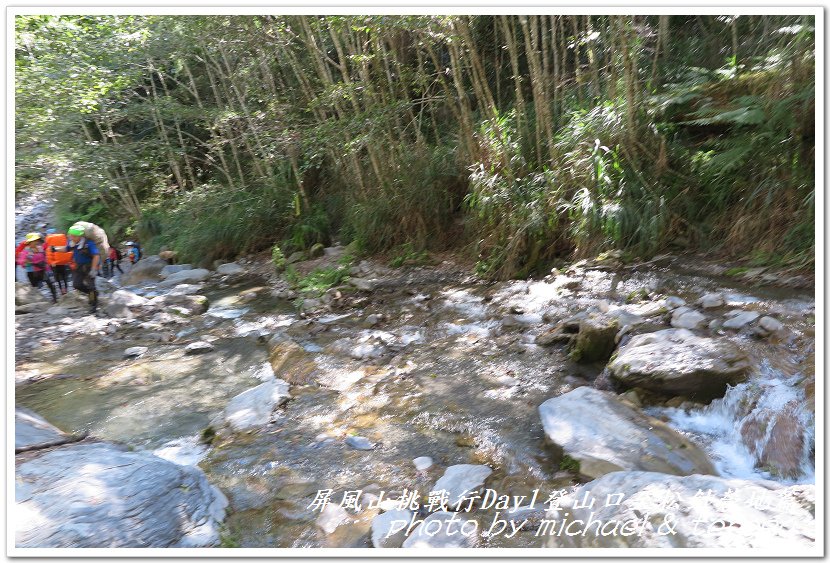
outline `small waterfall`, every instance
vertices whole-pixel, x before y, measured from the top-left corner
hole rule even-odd
[[[699,410],[686,411],[674,408],[649,409],[651,414],[667,417],[670,425],[705,447],[722,476],[751,479],[772,479],[787,482],[814,483],[814,413],[809,409],[804,391],[798,384],[800,375],[785,378],[765,361],[760,367],[759,374],[751,380],[728,389],[724,397]]]

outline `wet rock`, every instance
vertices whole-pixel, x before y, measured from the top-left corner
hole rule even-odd
[[[393,509],[377,516],[372,520],[371,533],[371,540],[373,548],[401,548],[406,538],[406,529],[411,521],[413,515],[412,511]]]
[[[166,294],[153,299],[153,304],[164,307],[172,308],[176,308],[179,314],[184,313],[194,315],[204,314],[209,308],[209,301],[207,297],[199,295]]]
[[[759,321],[759,326],[763,329],[769,333],[774,333],[781,330],[785,327],[781,322],[774,318],[767,316],[763,316]]]
[[[577,473],[593,479],[614,471],[653,471],[677,475],[686,475],[695,473],[715,474],[715,470],[705,453],[687,439],[660,421],[623,404],[610,393],[587,387],[581,387],[563,395],[547,400],[538,409],[547,438],[557,451],[560,464],[568,459],[578,463]]]
[[[246,269],[236,263],[231,263],[221,264],[216,270],[217,273],[221,275],[238,275],[246,273]]]
[[[366,319],[366,324],[371,327],[376,325],[383,321],[385,317],[383,314],[370,314]]]
[[[123,284],[136,284],[145,281],[154,281],[158,280],[159,275],[162,269],[169,264],[159,256],[147,256],[142,258],[139,262],[132,266],[129,272],[121,278]]]
[[[725,302],[723,295],[719,293],[709,293],[702,296],[697,302],[701,306],[706,309],[711,308],[715,308],[723,306]]]
[[[680,307],[675,309],[672,315],[671,326],[682,329],[698,329],[705,321],[705,316],[698,312],[687,307]]]
[[[359,450],[370,450],[374,449],[375,445],[371,441],[364,437],[358,436],[348,436],[345,441],[346,444],[352,448]]]
[[[17,463],[15,475],[15,543],[17,547],[61,548],[72,547],[199,547],[216,545],[219,541],[219,526],[224,518],[227,500],[217,488],[209,484],[203,472],[195,467],[178,465],[145,452],[133,452],[115,444],[83,442],[47,450],[40,455]]]
[[[127,348],[124,352],[124,357],[129,358],[136,358],[141,356],[147,352],[149,348],[145,347],[137,346],[139,347],[135,347]]]
[[[215,348],[211,343],[203,341],[198,341],[187,345],[184,350],[186,355],[193,355],[207,353],[213,351]]]
[[[478,530],[473,531],[472,525],[463,526],[467,521],[474,521],[465,513],[456,514],[443,511],[436,511],[426,518],[422,522],[403,543],[402,547],[415,549],[444,548],[475,548],[478,544]],[[466,533],[461,532],[462,526]]]
[[[328,504],[323,509],[315,521],[318,527],[328,534],[332,534],[340,526],[347,523],[351,520],[349,513],[342,507],[336,504]]]
[[[610,380],[624,388],[639,387],[667,397],[683,395],[695,401],[708,403],[713,399],[723,396],[728,385],[734,385],[744,380],[749,368],[748,359],[736,344],[727,339],[700,337],[685,329],[667,329],[652,333],[636,335],[624,346],[619,349],[617,355],[608,365]]]
[[[485,465],[459,464],[448,467],[432,488],[432,491],[446,491],[448,494],[448,499],[447,506],[452,509],[462,500],[464,494],[478,490],[493,471]]]
[[[579,324],[579,331],[572,342],[569,355],[572,360],[585,363],[609,360],[616,346],[616,337],[619,327],[617,319],[601,316],[582,319]]]
[[[386,346],[381,342],[366,341],[368,342],[363,342],[356,345],[349,350],[349,356],[357,360],[370,359],[374,359],[383,355],[386,351]]]
[[[415,467],[418,471],[423,471],[429,468],[433,465],[433,458],[426,456],[422,456],[416,458],[412,460]]]
[[[241,432],[260,427],[268,423],[274,410],[290,398],[289,383],[280,379],[273,379],[245,391],[231,399],[225,409],[224,417],[226,421],[234,431]]]
[[[48,422],[39,415],[28,409],[17,406],[15,409],[15,449],[33,449],[59,443],[71,437]]]
[[[277,376],[293,385],[309,384],[313,379],[313,374],[317,369],[317,365],[311,355],[301,346],[295,342],[281,337],[274,337],[269,342],[269,360],[274,372]]]
[[[758,318],[760,314],[754,311],[749,311],[733,310],[726,314],[727,319],[723,322],[722,327],[727,329],[738,330],[752,322]]]
[[[376,290],[377,284],[377,279],[371,279],[355,277],[351,277],[348,279],[348,283],[357,289],[361,291],[372,292]]]
[[[780,478],[793,479],[802,475],[801,465],[806,453],[807,442],[805,434],[807,425],[799,418],[799,406],[796,401],[791,401],[775,412],[769,409],[764,409],[754,412],[745,419],[741,427],[741,437],[743,442],[755,457],[757,466]]]
[[[178,264],[176,265],[168,265],[163,267],[159,273],[159,277],[167,279],[166,278],[175,273],[182,271],[191,270],[193,269],[192,265],[188,264]]]
[[[210,276],[210,271],[206,269],[200,268],[198,269],[186,270],[177,272],[170,275],[163,281],[157,285],[161,288],[171,288],[177,285],[187,283],[196,283],[204,281]]]
[[[649,472],[615,472],[588,483],[562,498],[559,513],[549,512],[547,518],[559,520],[564,512],[570,513],[570,520],[617,522],[616,533],[612,533],[610,524],[603,533],[595,534],[593,525],[585,534],[547,534],[546,547],[604,548],[720,548],[756,550],[762,548],[793,550],[815,547],[815,485],[786,486],[770,481],[752,481],[704,475],[696,475],[681,477]],[[659,527],[668,520],[672,523],[672,531]],[[606,498],[621,499],[618,504],[604,502]],[[596,503],[576,503],[586,498],[595,499]],[[732,500],[722,500],[730,495]]]

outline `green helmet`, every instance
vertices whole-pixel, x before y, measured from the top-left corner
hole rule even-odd
[[[72,226],[67,231],[69,235],[80,236],[84,236],[85,232],[85,229],[81,226],[77,224],[76,224]]]

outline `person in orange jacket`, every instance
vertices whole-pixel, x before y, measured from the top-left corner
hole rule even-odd
[[[68,284],[70,271],[74,266],[72,252],[55,252],[51,250],[54,247],[62,247],[66,246],[68,242],[66,234],[58,233],[56,229],[48,229],[46,232],[45,245],[47,262],[51,267],[61,294],[64,295],[68,292]]]

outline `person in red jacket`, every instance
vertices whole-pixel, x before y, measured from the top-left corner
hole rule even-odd
[[[51,269],[46,260],[46,254],[43,247],[43,237],[38,233],[28,233],[25,238],[26,246],[17,256],[17,263],[25,269],[29,280],[32,286],[38,288],[42,287],[44,280],[48,286],[51,293],[53,302],[57,303],[57,295],[55,286],[52,280]]]

